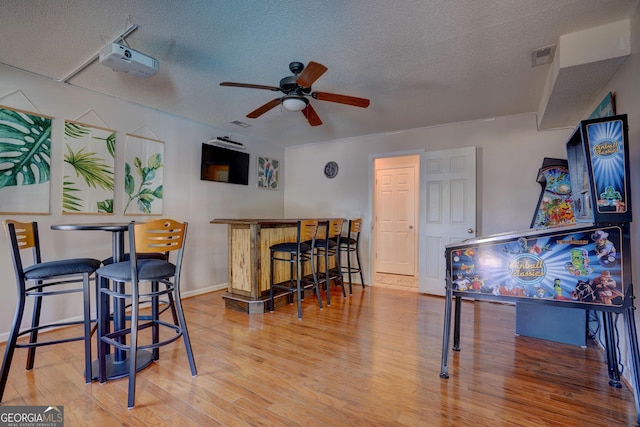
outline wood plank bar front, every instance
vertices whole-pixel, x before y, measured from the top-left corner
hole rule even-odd
[[[210,224],[226,224],[228,228],[228,289],[223,295],[226,307],[232,309],[250,314],[263,313],[269,309],[270,270],[270,246],[279,243],[290,241],[296,242],[298,219],[213,219]],[[289,266],[284,263],[276,263],[274,274],[276,283],[288,280],[290,273]],[[319,235],[324,235],[324,226],[319,231]],[[320,264],[317,268],[324,269],[324,265]]]

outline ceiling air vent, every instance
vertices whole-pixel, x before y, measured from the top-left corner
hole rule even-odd
[[[247,128],[251,126],[251,125],[248,124],[240,121],[238,120],[233,120],[235,121],[231,121],[230,123],[238,126],[243,128]]]
[[[548,46],[532,50],[532,68],[540,65],[549,64],[553,62],[554,57],[556,49],[556,45]]]

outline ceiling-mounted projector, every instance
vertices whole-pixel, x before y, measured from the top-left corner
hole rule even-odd
[[[127,73],[142,78],[148,78],[158,73],[159,65],[157,60],[140,52],[118,43],[113,42],[106,46],[100,51],[99,58],[99,63],[109,67],[116,71]]]

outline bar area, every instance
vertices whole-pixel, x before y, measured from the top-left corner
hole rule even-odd
[[[251,314],[265,313],[269,308],[270,272],[270,247],[275,244],[290,241],[295,241],[296,237],[298,219],[213,219],[210,224],[226,224],[228,228],[228,290],[222,294],[226,308]],[[274,279],[276,283],[288,280],[290,272],[287,266],[276,266],[274,273]],[[284,304],[283,298],[277,298],[275,305]],[[323,233],[324,225],[320,225],[319,235]],[[315,268],[319,270],[325,267],[321,264]]]

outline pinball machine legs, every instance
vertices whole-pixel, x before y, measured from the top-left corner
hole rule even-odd
[[[640,426],[640,349],[638,343],[634,312],[634,303],[633,286],[629,285],[626,292],[623,313],[626,326],[632,378],[632,384],[637,416],[637,425]],[[613,319],[612,312],[603,311],[603,325],[609,376],[609,384],[614,387],[621,387],[619,366],[617,358]],[[443,337],[440,378],[445,379],[449,378],[448,368],[449,346],[451,335],[451,321],[454,295],[451,287],[447,284],[445,303]],[[461,297],[457,296],[455,298],[453,350],[460,351],[460,345]]]
[[[453,351],[460,351],[460,342],[461,320],[461,313],[462,301],[460,296],[455,296],[454,326],[453,347]]]
[[[451,315],[453,299],[453,292],[448,283],[446,290],[445,305],[444,322],[443,339],[442,356],[440,377],[445,379],[449,377],[448,372],[448,355],[451,330]],[[455,296],[454,326],[453,335],[453,345],[452,349],[455,351],[460,351],[460,330],[461,318],[462,298],[459,296]]]
[[[610,385],[617,388],[621,388],[619,365],[618,362],[616,348],[616,338],[615,327],[612,314],[611,312],[602,312],[603,328],[605,343],[605,353],[608,366],[609,384]]]
[[[632,364],[631,374],[633,377],[632,385],[636,408],[637,420],[636,418],[637,425],[640,425],[640,398],[639,394],[640,388],[640,352],[637,339],[637,333],[634,312],[635,308],[634,303],[633,285],[631,283],[627,288],[625,298],[624,318],[627,330],[627,339],[631,366]]]
[[[451,316],[452,302],[452,290],[449,281],[447,281],[446,289],[445,302],[444,321],[443,334],[442,353],[440,377],[441,378],[445,379],[449,378],[448,369],[448,356],[450,337]]]

